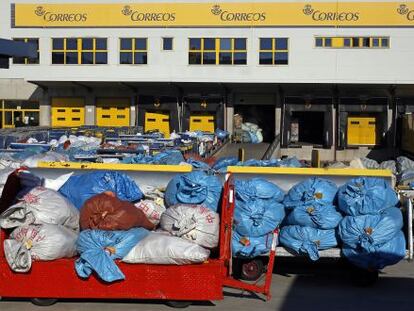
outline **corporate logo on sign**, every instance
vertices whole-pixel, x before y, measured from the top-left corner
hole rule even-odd
[[[353,22],[358,21],[360,17],[360,13],[358,12],[327,12],[318,10],[313,8],[310,4],[306,4],[302,10],[304,14],[309,16],[315,21],[344,21]]]
[[[130,7],[131,6],[125,5],[121,11],[122,15],[129,16],[132,21],[137,22],[172,22],[176,20],[176,13],[174,12],[142,12],[135,10],[134,10]]]
[[[65,13],[53,12],[47,11],[44,7],[40,6],[37,6],[34,12],[37,16],[41,17],[47,22],[85,22],[87,19],[87,14],[85,13]]]
[[[414,21],[414,10],[410,10],[408,6],[405,4],[400,4],[400,5],[397,9],[398,14],[406,16],[407,20],[412,21]]]
[[[221,8],[220,5],[214,5],[211,10],[211,14],[218,16],[221,20],[226,22],[229,21],[265,21],[266,19],[266,13],[264,12],[230,12]]]

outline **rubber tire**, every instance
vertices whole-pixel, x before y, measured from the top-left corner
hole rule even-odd
[[[360,287],[368,287],[372,286],[376,284],[379,278],[379,271],[375,270],[374,271],[358,268],[354,268],[351,272],[351,280],[354,285]]]
[[[264,272],[264,264],[262,260],[257,258],[247,261],[243,262],[241,268],[241,279],[249,281],[255,281],[259,279]]]
[[[192,302],[190,301],[184,301],[174,300],[170,300],[165,302],[166,305],[173,308],[186,308],[192,304]]]
[[[33,304],[37,306],[42,306],[44,307],[53,305],[57,303],[58,299],[50,298],[34,298],[32,299],[31,300],[32,304]]]

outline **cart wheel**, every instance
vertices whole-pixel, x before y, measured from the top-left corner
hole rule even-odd
[[[245,280],[251,281],[255,281],[258,280],[263,273],[264,271],[264,265],[262,260],[260,259],[252,259],[254,260],[244,262],[242,265],[241,274],[241,278]]]
[[[361,287],[367,287],[372,286],[378,281],[379,277],[379,271],[375,270],[369,270],[358,268],[354,268],[351,272],[351,280],[354,285]]]
[[[174,308],[186,308],[192,304],[192,302],[190,301],[186,301],[170,300],[171,301],[166,301],[166,305],[167,305]]]
[[[37,306],[50,306],[55,304],[59,300],[52,298],[34,298],[32,299],[31,300],[32,304],[36,305]]]

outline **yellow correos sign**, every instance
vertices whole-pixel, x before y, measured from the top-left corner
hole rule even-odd
[[[341,27],[370,26],[374,27],[385,26],[414,26],[414,2],[300,2],[227,3],[193,3],[157,3],[105,4],[49,4],[12,4],[13,27],[271,27],[295,26],[310,27],[314,26]]]

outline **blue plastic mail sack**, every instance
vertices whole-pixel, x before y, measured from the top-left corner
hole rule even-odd
[[[345,246],[357,249],[361,249],[370,252],[375,252],[378,247],[384,244],[394,237],[403,227],[403,217],[401,211],[397,208],[394,207],[383,210],[380,214],[376,215],[348,216],[343,219],[340,224],[338,233]]]
[[[294,208],[288,215],[285,222],[289,225],[297,225],[310,227],[320,229],[333,229],[337,227],[342,219],[342,215],[337,211],[335,206],[330,204],[303,204]]]
[[[273,233],[269,233],[265,235],[258,237],[248,237],[241,235],[237,232],[233,230],[232,241],[232,252],[233,256],[237,257],[246,258],[251,258],[256,257],[269,252],[271,248]]]
[[[282,189],[281,189],[276,185],[262,178],[251,178],[253,179],[241,180],[236,180],[235,183],[236,205],[237,205],[237,200],[242,200],[240,201],[246,202],[257,199],[272,200],[278,202],[282,202],[285,195]]]
[[[78,275],[82,278],[88,278],[94,270],[100,278],[106,282],[112,282],[125,279],[125,276],[113,260],[120,259],[126,256],[133,247],[140,241],[150,233],[145,228],[134,228],[127,231],[117,231],[89,230],[81,231],[77,243],[77,249],[80,255],[75,264],[75,268]]]
[[[379,246],[375,247],[375,249],[368,252],[362,249],[356,249],[349,247],[345,246],[342,250],[343,255],[352,263],[357,266],[361,268],[368,269],[374,269],[378,270],[382,269],[387,266],[396,264],[400,261],[405,258],[406,252],[406,243],[403,231],[399,231],[394,237],[384,244]]]
[[[218,211],[219,202],[221,197],[222,185],[221,181],[215,176],[209,175],[203,171],[196,171],[189,173],[176,175],[168,184],[165,194],[165,202],[168,207],[179,203],[188,204],[202,204],[214,211]]]
[[[311,260],[315,261],[319,259],[319,250],[323,250],[335,247],[338,243],[337,242],[335,231],[334,229],[330,230],[325,230],[317,229],[309,227],[295,226],[287,226],[282,228],[280,232],[279,239],[280,243],[287,248],[292,250],[298,254],[308,255]]]
[[[235,230],[239,232],[242,235],[253,237],[261,236],[273,231],[282,221],[285,215],[284,206],[281,204],[272,200],[255,199],[247,202],[236,200],[234,219]]]
[[[72,176],[69,179],[58,191],[67,198],[79,209],[83,206],[84,202],[93,196],[106,191],[110,191],[115,193],[117,197],[121,200],[132,202],[140,200],[144,195],[134,181],[128,176],[122,173],[110,171],[101,171]]]
[[[291,188],[285,198],[283,203],[287,209],[291,209],[304,203],[332,204],[336,196],[337,191],[337,187],[332,181],[322,178],[313,177],[299,183]]]
[[[354,216],[361,215],[372,214],[370,215],[376,214],[387,208],[395,206],[398,204],[398,198],[395,192],[388,184],[385,180],[377,178],[371,178],[359,177],[351,180],[347,183],[339,188],[338,195],[338,206],[341,211],[348,215]]]

